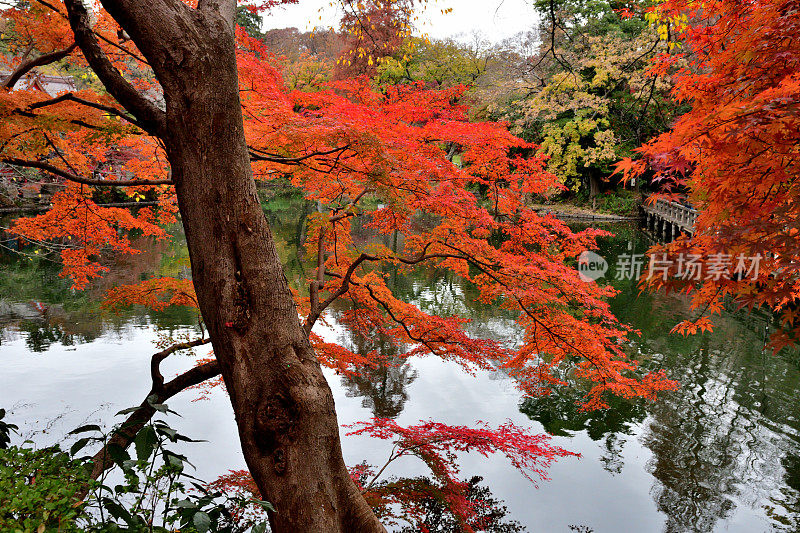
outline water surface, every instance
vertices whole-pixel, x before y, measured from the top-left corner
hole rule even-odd
[[[621,293],[612,304],[616,315],[642,332],[629,348],[645,368],[664,368],[682,387],[656,403],[616,400],[609,410],[584,414],[577,407],[580,391],[565,391],[546,398],[525,399],[503,373],[481,372],[471,377],[456,365],[433,358],[412,358],[404,365],[367,371],[352,379],[326,372],[335,396],[340,422],[346,424],[374,416],[394,417],[403,425],[429,419],[455,424],[470,424],[480,420],[496,425],[507,420],[553,434],[555,443],[583,456],[559,461],[550,471],[552,479],[536,488],[501,458],[462,456],[462,477],[481,475],[496,497],[505,501],[511,517],[534,531],[570,532],[570,526],[585,526],[596,532],[768,531],[800,529],[800,453],[797,401],[800,384],[800,358],[794,353],[772,354],[764,350],[766,319],[728,313],[719,319],[714,333],[688,337],[669,335],[669,329],[691,312],[685,300],[672,296],[640,294],[633,281],[614,281]],[[148,362],[160,337],[198,334],[197,313],[181,309],[152,314],[135,308],[116,315],[100,309],[101,296],[108,287],[158,275],[188,275],[187,253],[178,231],[171,244],[142,243],[146,253],[117,262],[111,273],[86,292],[74,293],[47,260],[2,256],[0,290],[0,406],[10,411],[8,419],[21,427],[22,434],[40,443],[63,442],[67,431],[89,420],[109,422],[115,410],[139,403],[149,388]],[[230,407],[223,391],[215,388],[202,401],[190,390],[169,403],[184,416],[173,423],[191,437],[208,440],[187,450],[201,477],[209,480],[229,469],[244,468]],[[388,271],[394,292],[432,312],[470,317],[472,334],[513,340],[516,331],[511,317],[491,307],[470,302],[475,290],[444,272],[429,270],[403,276]],[[306,233],[301,220],[312,207],[280,196],[267,205],[290,280],[299,280],[308,266],[300,247]],[[603,239],[601,252],[613,265],[618,254],[647,249],[647,238],[631,226],[614,226],[615,237]],[[364,438],[344,438],[345,460],[382,465],[390,449],[387,443]],[[388,357],[394,356],[386,342],[356,338],[337,323],[334,309],[329,326],[318,332],[353,349],[379,349]],[[393,465],[395,475],[425,474],[424,466],[408,458]],[[178,354],[165,361],[165,375],[191,367],[192,357]],[[403,246],[390,238],[386,245]]]

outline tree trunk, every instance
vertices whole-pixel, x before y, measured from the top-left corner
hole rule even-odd
[[[222,81],[220,75],[205,77],[213,82],[199,85],[196,77],[188,76],[186,89],[193,93],[191,100],[168,98],[168,137],[166,141],[191,260],[193,280],[203,318],[208,328],[236,416],[242,448],[247,464],[263,495],[279,511],[270,518],[275,532],[326,532],[383,531],[350,478],[342,458],[337,421],[332,394],[303,329],[267,223],[258,200],[245,145],[234,70],[233,80]]]
[[[274,532],[381,532],[385,531],[349,476],[341,454],[339,430],[332,394],[300,321],[271,233],[257,196],[244,134],[231,18],[225,15],[225,1],[201,0],[197,10],[169,0],[103,0],[104,6],[129,34],[155,70],[164,91],[166,115],[162,125],[153,120],[166,147],[191,260],[193,280],[201,311],[234,409],[244,458],[264,498],[278,510],[269,517]]]
[[[601,180],[593,173],[588,177],[589,181],[590,195],[589,193],[590,198],[594,198],[600,194],[601,186]]]

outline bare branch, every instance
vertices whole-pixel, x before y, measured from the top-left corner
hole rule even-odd
[[[265,161],[290,165],[299,164],[308,159],[315,157],[329,155],[347,150],[350,146],[348,143],[347,145],[329,150],[325,151],[319,151],[310,153],[303,156],[295,157],[287,157],[274,154],[253,147],[249,147],[251,161]]]
[[[67,93],[58,97],[34,103],[27,108],[33,110],[57,104],[66,101],[71,101],[85,106],[94,108],[122,118],[135,125],[141,127],[138,121],[118,108],[101,104],[80,98],[71,93]]]
[[[316,304],[312,303],[312,307],[309,315],[303,327],[307,335],[310,334],[311,330],[323,311],[329,306],[338,298],[344,294],[349,290],[350,282],[353,274],[360,264],[367,260],[372,261],[378,260],[377,257],[368,255],[362,253],[349,267],[343,277],[339,289],[332,293],[324,302]]]
[[[177,351],[186,350],[210,343],[210,339],[196,339],[198,340],[175,344],[162,351],[155,354],[151,357],[151,377],[154,391],[158,391],[164,388],[164,378],[160,371],[160,364],[169,356]]]
[[[171,185],[174,183],[170,180],[106,180],[85,178],[46,163],[37,161],[30,161],[13,158],[2,158],[0,161],[11,165],[24,167],[41,169],[64,178],[70,181],[87,185],[96,186],[144,186]]]
[[[68,11],[68,19],[78,44],[88,63],[101,80],[109,93],[139,121],[141,127],[150,134],[161,137],[166,128],[166,114],[131,85],[111,62],[101,48],[95,34],[91,28],[89,14],[81,0],[64,0]]]
[[[32,69],[41,66],[47,65],[67,57],[77,46],[76,42],[64,49],[42,55],[36,58],[24,61],[4,80],[2,87],[11,90],[20,79]]]

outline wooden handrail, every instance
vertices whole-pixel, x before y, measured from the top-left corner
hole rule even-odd
[[[693,208],[677,202],[673,202],[659,199],[653,205],[644,207],[645,211],[652,213],[670,222],[678,225],[684,228],[689,228],[693,227],[699,213]]]

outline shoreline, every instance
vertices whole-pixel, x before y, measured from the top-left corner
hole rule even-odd
[[[604,213],[568,204],[553,205],[535,204],[529,207],[535,210],[538,214],[543,215],[551,214],[560,220],[581,221],[623,222],[639,221],[642,216],[629,216]]]

